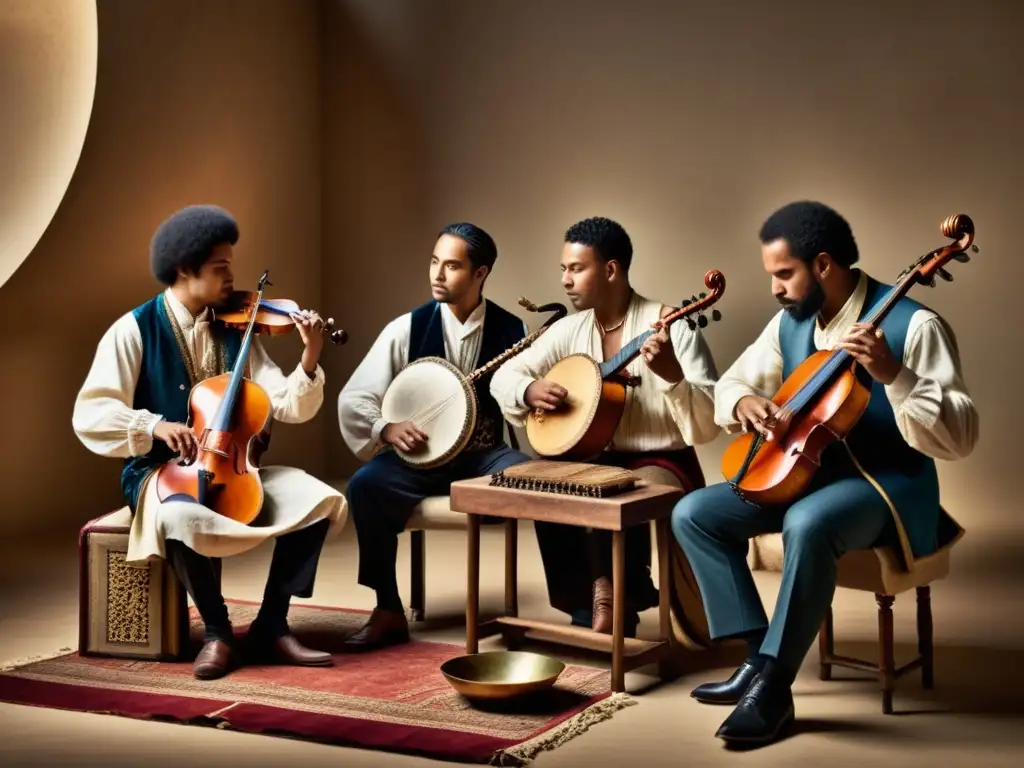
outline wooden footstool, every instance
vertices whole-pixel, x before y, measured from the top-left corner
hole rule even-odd
[[[80,583],[79,655],[175,661],[183,660],[188,650],[189,625],[186,593],[169,563],[161,559],[138,568],[126,564],[131,515],[127,506],[90,521],[81,529],[79,539]]]

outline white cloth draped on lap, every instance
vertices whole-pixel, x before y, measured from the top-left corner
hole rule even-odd
[[[267,540],[305,527],[326,518],[330,520],[328,540],[340,532],[347,518],[347,504],[343,496],[332,487],[299,469],[279,466],[260,468],[260,478],[264,488],[264,504],[258,518],[248,525],[234,521],[197,503],[177,500],[159,503],[152,474],[144,483],[138,507],[132,523],[126,560],[131,564],[139,564],[165,555],[164,540],[168,538],[179,540],[198,553],[210,557],[229,557],[250,550]]]
[[[299,469],[270,465],[259,470],[266,497],[259,517],[248,526],[238,523],[194,502],[176,501],[160,505],[150,475],[141,492],[131,529],[127,560],[135,565],[165,555],[164,538],[176,538],[204,556],[227,557],[253,548],[267,540],[325,519],[331,520],[328,538],[337,535],[347,519],[347,502],[338,491]],[[114,459],[146,455],[153,449],[153,431],[164,416],[133,407],[135,391],[143,363],[143,337],[132,311],[118,318],[99,341],[90,370],[76,400],[72,420],[76,435],[91,452]],[[311,420],[322,407],[325,376],[319,364],[311,377],[298,365],[287,375],[273,362],[257,337],[253,339],[248,360],[251,379],[265,390],[271,399],[274,422],[299,424]],[[182,333],[185,349],[181,351],[198,370],[198,362],[209,358],[213,342],[210,330],[211,314],[208,309],[195,318],[168,288],[163,295]]]

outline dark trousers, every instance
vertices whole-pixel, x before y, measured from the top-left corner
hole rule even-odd
[[[528,456],[505,445],[490,450],[462,452],[446,465],[432,469],[418,469],[407,464],[391,449],[380,453],[360,468],[351,478],[346,490],[346,497],[356,529],[359,553],[358,583],[376,591],[378,608],[399,611],[403,608],[397,584],[396,569],[398,538],[416,506],[429,496],[448,495],[452,482],[487,475],[529,460]]]
[[[612,535],[611,531],[544,522],[535,522],[535,529],[545,573],[551,606],[572,616],[573,623],[589,627],[592,620],[593,582],[602,576],[612,579]],[[653,582],[650,568],[652,563],[650,525],[635,526],[625,532],[625,591],[629,611],[639,612],[658,604],[659,594]],[[694,449],[687,448],[675,451],[655,451],[644,453],[607,451],[589,461],[589,463],[631,468],[641,466],[646,462],[656,462],[671,466],[687,488],[704,486],[704,478]]]
[[[311,598],[320,555],[329,526],[329,520],[322,520],[307,527],[277,537],[260,610],[250,629],[250,633],[275,638],[288,634],[287,616],[291,597]],[[219,558],[210,558],[199,554],[180,541],[168,538],[165,543],[167,558],[196,606],[205,624],[205,640],[220,639],[229,643],[233,642],[233,633],[221,587],[221,562]]]
[[[713,639],[764,637],[759,647],[751,650],[776,659],[795,675],[814,640],[834,596],[838,559],[848,551],[871,547],[895,534],[891,511],[880,494],[851,466],[837,456],[819,471],[805,495],[787,508],[762,508],[741,499],[728,484],[722,483],[695,491],[678,502],[673,511],[672,528],[677,541],[686,554],[698,582]],[[767,618],[746,559],[749,539],[760,534],[782,531],[784,555],[780,589],[771,623]]]

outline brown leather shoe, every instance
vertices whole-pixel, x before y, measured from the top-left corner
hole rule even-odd
[[[593,615],[592,630],[604,634],[613,634],[613,592],[611,580],[603,576],[595,580],[593,587]],[[631,637],[635,636],[639,622],[639,615],[627,598],[625,606],[624,626],[623,637]]]
[[[342,649],[347,653],[363,652],[406,642],[410,639],[408,623],[404,612],[374,609],[367,623],[359,630],[345,641]]]
[[[210,680],[225,676],[230,670],[236,666],[237,660],[231,647],[221,639],[215,639],[207,641],[195,659],[193,670],[195,677],[199,679]]]
[[[283,636],[267,640],[260,638],[254,638],[250,650],[253,659],[261,663],[320,667],[333,666],[333,660],[330,654],[322,651],[313,650],[302,645],[293,634],[288,634]]]
[[[611,635],[613,623],[613,594],[611,580],[603,576],[595,580],[593,584],[593,612],[592,631]]]

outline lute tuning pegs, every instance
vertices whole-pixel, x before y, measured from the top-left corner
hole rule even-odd
[[[713,309],[712,312],[712,320],[714,321],[718,321],[720,320],[722,316],[719,310],[717,309]]]
[[[940,267],[937,271],[940,277],[942,277],[945,281],[950,282],[954,281],[954,276],[945,269]]]

